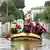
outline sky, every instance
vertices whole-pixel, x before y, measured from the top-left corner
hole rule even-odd
[[[48,1],[46,0],[25,0],[25,6],[27,6],[23,9],[24,13],[25,13],[31,9],[31,8],[40,6],[44,6],[45,1]]]

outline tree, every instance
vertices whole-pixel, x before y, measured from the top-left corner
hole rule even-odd
[[[46,6],[50,6],[50,1],[46,1],[44,5]]]
[[[44,18],[45,16],[44,20],[48,23],[50,23],[50,6],[46,7],[46,9],[44,11]]]
[[[0,12],[2,17],[3,16],[7,14],[7,3],[4,1],[3,1],[0,7]]]
[[[39,13],[37,17],[37,13],[35,17],[35,18],[40,19],[42,21],[46,21],[44,22],[50,23],[50,6],[46,7],[44,11]]]
[[[44,18],[44,13],[43,12],[41,13],[36,13],[34,16],[34,20],[36,20],[40,19],[42,21]]]
[[[24,0],[12,0],[17,8],[24,8],[25,7],[24,2]],[[20,4],[19,5],[19,3],[20,3]]]
[[[13,1],[11,0],[11,3],[9,0],[8,5],[8,16],[13,15],[15,20],[20,19],[24,19],[24,12],[21,10],[17,9]]]
[[[39,18],[39,14],[37,12],[34,16],[34,20],[37,20]]]

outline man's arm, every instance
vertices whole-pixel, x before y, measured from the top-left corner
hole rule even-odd
[[[42,25],[41,28],[44,32],[48,32]]]

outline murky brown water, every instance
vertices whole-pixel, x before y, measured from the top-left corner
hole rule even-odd
[[[48,34],[46,33],[42,35],[42,41],[39,40],[33,40],[34,41],[24,40],[24,41],[17,41],[17,40],[16,41],[12,41],[12,44],[14,44],[12,45],[12,50],[50,50],[50,39],[47,38],[48,37]],[[41,44],[40,44],[41,43]],[[40,46],[39,46],[40,45]]]
[[[27,40],[23,41],[14,41],[12,42],[13,46],[12,45],[12,50],[39,50],[39,46],[37,45],[40,45],[41,41],[40,40],[36,40],[30,41]]]

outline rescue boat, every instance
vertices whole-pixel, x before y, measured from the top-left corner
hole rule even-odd
[[[14,40],[36,40],[41,39],[41,36],[38,35],[34,33],[19,33],[17,34],[12,34],[11,38]]]
[[[24,24],[23,20],[17,20],[17,24],[14,25],[15,26],[16,25],[16,28],[19,28],[17,29],[18,33],[14,33],[13,31],[13,34],[11,36],[12,41],[13,39],[16,40],[36,40],[41,39],[41,36],[37,34],[39,33],[35,34],[37,33],[26,33],[22,32],[22,31],[24,27],[23,22]],[[21,22],[23,23],[20,23]],[[20,28],[20,26],[21,26],[21,27]],[[14,26],[14,28],[15,28],[15,27]]]

